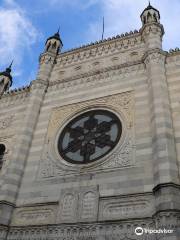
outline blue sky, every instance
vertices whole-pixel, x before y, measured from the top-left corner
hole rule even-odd
[[[102,18],[105,17],[105,38],[137,29],[141,27],[140,15],[143,10],[148,4],[148,0],[0,0],[0,70],[3,70],[14,58],[13,72],[13,88],[29,84],[36,76],[38,65],[38,59],[39,55],[44,49],[44,44],[47,38],[55,33],[60,25],[60,33],[64,46],[63,51],[94,41],[100,40],[102,32]],[[161,16],[161,22],[164,26],[165,30],[165,34],[163,44],[163,49],[168,50],[171,48],[180,47],[180,0],[151,0],[151,4],[160,10]]]

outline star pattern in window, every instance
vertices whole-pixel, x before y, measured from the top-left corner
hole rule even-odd
[[[121,125],[119,120],[116,115],[110,112],[101,110],[94,110],[81,115],[70,122],[64,130],[63,136],[66,136],[66,146],[62,146],[62,141],[64,140],[59,141],[60,153],[66,158],[72,162],[76,160],[77,163],[87,163],[95,160],[104,155],[108,152],[113,148],[114,148],[120,136],[121,132]],[[67,139],[68,135],[68,141]]]

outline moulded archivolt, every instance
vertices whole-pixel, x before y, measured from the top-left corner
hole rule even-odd
[[[62,176],[74,174],[80,174],[86,172],[93,172],[115,170],[119,168],[126,167],[134,165],[134,121],[134,96],[133,91],[130,91],[121,93],[88,101],[83,102],[64,106],[53,110],[51,116],[48,128],[46,140],[44,145],[44,149],[42,155],[38,174],[38,178],[46,178]],[[120,119],[122,124],[122,135],[119,142],[113,150],[108,154],[99,160],[85,165],[81,164],[72,164],[66,161],[59,155],[57,147],[57,141],[60,133],[66,124],[73,118],[79,114],[83,112],[87,111],[91,109],[105,109],[111,111],[117,115]]]

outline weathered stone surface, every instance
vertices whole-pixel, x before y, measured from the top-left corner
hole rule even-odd
[[[105,41],[58,54],[57,46],[62,47],[60,41],[53,50],[52,46],[57,40],[47,41],[44,53],[40,55],[37,78],[27,87],[5,93],[0,97],[0,144],[6,145],[6,150],[2,157],[3,163],[0,173],[0,240],[134,240],[138,239],[147,240],[179,240],[180,210],[180,102],[179,94],[180,90],[180,53],[178,49],[167,52],[162,50],[162,38],[165,31],[160,23],[159,13],[155,8],[147,7],[141,16],[142,28],[138,31],[127,33]],[[58,139],[64,128],[74,118],[87,111],[95,109],[110,111],[118,117],[122,125],[122,134],[116,146],[106,155],[96,161],[85,164],[74,164],[64,159],[58,151]],[[96,142],[99,132],[90,127],[85,134],[83,141],[97,148],[103,152],[103,140],[99,146]],[[144,229],[157,230],[169,230],[174,232],[166,234],[146,234]],[[63,145],[75,138],[75,145],[78,144],[78,137],[71,138],[70,132],[62,143]],[[138,227],[143,227],[144,235],[137,236],[134,231]],[[72,128],[82,124],[79,119]],[[77,154],[71,146],[70,153]],[[89,132],[93,134],[93,138],[88,138]],[[105,140],[112,144],[107,135]],[[108,122],[100,118],[99,122]],[[90,155],[98,153],[93,150]],[[112,127],[109,131],[116,132]],[[83,153],[79,152],[78,157]]]

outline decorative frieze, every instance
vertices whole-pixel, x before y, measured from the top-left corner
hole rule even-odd
[[[57,63],[58,68],[64,66],[74,63],[81,62],[85,60],[90,60],[93,58],[100,56],[105,56],[114,53],[120,52],[126,49],[126,50],[131,49],[140,45],[144,46],[140,36],[137,32],[137,34],[128,38],[124,39],[118,39],[112,40],[112,42],[106,41],[108,42],[96,45],[91,45],[90,47],[77,49],[71,52],[63,53],[58,56]]]
[[[14,105],[14,106],[16,105],[20,105],[21,103],[24,104],[29,100],[29,89],[29,88],[22,91],[18,92],[19,91],[15,91],[11,93],[12,92],[3,95],[1,99],[0,100],[0,108],[4,109],[9,106]]]
[[[59,72],[59,76],[58,79],[53,79],[49,84],[48,92],[49,91],[54,89],[65,90],[69,89],[69,87],[73,87],[86,84],[87,85],[91,85],[101,83],[109,82],[109,78],[110,79],[112,83],[113,80],[117,80],[116,78],[117,76],[119,80],[127,78],[133,75],[133,76],[140,71],[144,70],[144,64],[143,66],[141,59],[141,55],[140,60],[134,59],[133,60],[135,61],[127,63],[129,62],[127,62],[124,64],[117,65],[109,67],[98,69],[98,71],[93,69],[94,70],[84,73],[76,74],[69,77],[65,77],[65,71],[61,72]]]
[[[45,240],[49,239],[54,240],[60,239],[67,240],[122,240],[145,240],[143,239],[150,240],[156,240],[156,234],[137,236],[135,233],[135,229],[137,226],[149,229],[154,229],[154,225],[152,220],[148,219],[142,219],[144,220],[135,221],[135,220],[122,223],[120,222],[113,223],[113,222],[109,223],[107,222],[103,224],[102,223],[86,224],[73,224],[69,225],[65,224],[61,225],[52,225],[41,227],[27,227],[19,228],[11,227],[8,236],[7,240],[30,240],[28,239],[35,240]]]
[[[0,240],[4,240],[8,239],[6,238],[8,233],[8,228],[4,226],[0,226]],[[1,214],[1,213],[0,212],[0,214]]]
[[[173,211],[171,212],[167,211],[163,211],[165,212],[160,212],[154,216],[156,227],[157,228],[166,229],[170,229],[174,230],[173,229],[177,231],[178,230],[180,234],[180,212],[178,211]]]

